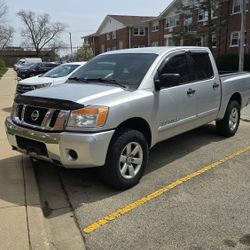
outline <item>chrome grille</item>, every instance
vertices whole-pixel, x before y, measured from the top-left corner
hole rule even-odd
[[[16,90],[16,94],[22,94],[35,89],[37,88],[33,85],[27,85],[21,84],[17,84]]]
[[[15,103],[13,109],[14,107],[14,112],[13,112],[12,116],[13,121],[17,123],[18,124],[37,129],[46,130],[55,130],[57,131],[64,130],[65,124],[70,111],[59,110],[50,108],[38,107],[29,105],[21,104],[17,104]]]

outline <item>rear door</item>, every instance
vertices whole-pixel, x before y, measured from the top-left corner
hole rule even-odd
[[[196,91],[195,96],[197,115],[197,125],[201,125],[208,122],[214,120],[217,116],[220,107],[221,91],[221,87],[220,80],[213,71],[213,69],[209,55],[207,52],[194,52],[190,51],[192,52],[187,54],[188,60],[190,65],[192,65],[191,70],[191,77],[194,84],[194,87]]]

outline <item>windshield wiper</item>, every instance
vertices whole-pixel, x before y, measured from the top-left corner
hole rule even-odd
[[[76,77],[75,77],[68,78],[68,81],[75,81],[81,83],[88,83],[89,81],[87,79],[83,78]]]
[[[113,79],[98,78],[94,79],[90,78],[92,79],[85,79],[88,81],[97,81],[103,83],[107,83],[114,84],[124,89],[125,89],[129,88],[125,85]]]

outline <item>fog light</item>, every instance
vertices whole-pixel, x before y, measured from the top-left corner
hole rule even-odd
[[[69,150],[68,152],[69,156],[69,160],[77,160],[78,156],[77,152],[73,150]]]

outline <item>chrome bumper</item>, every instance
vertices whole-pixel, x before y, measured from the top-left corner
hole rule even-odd
[[[19,126],[14,123],[9,116],[5,121],[7,137],[10,144],[13,147],[18,151],[22,153],[28,154],[36,158],[46,160],[53,162],[60,162],[64,167],[69,168],[82,168],[95,167],[104,165],[109,144],[114,133],[114,130],[109,131],[105,132],[93,133],[88,134],[84,133],[63,132],[59,133],[51,133],[41,132]],[[47,156],[42,156],[36,153],[25,150],[20,148],[17,143],[16,136],[38,142],[45,144],[47,151]],[[77,158],[73,159],[70,155],[71,149],[77,153]]]

